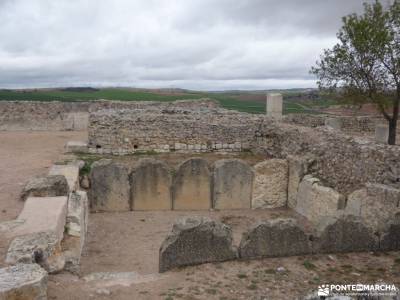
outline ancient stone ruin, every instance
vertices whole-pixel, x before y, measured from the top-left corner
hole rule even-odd
[[[89,212],[158,211],[210,211],[238,210],[244,213],[249,209],[270,210],[279,209],[290,212],[290,217],[267,218],[249,227],[242,235],[239,243],[234,244],[231,227],[218,220],[202,217],[187,217],[177,220],[159,250],[159,272],[165,272],[174,268],[197,264],[240,259],[244,260],[309,254],[363,251],[382,251],[399,249],[400,191],[400,149],[357,136],[349,134],[350,129],[373,131],[377,123],[373,120],[334,120],[320,116],[301,117],[297,116],[283,117],[280,95],[268,96],[267,115],[255,115],[222,109],[214,101],[206,100],[169,103],[128,103],[99,101],[91,104],[47,104],[62,113],[54,114],[35,103],[26,106],[41,107],[37,112],[48,121],[47,125],[69,130],[88,126],[89,138],[86,144],[72,141],[66,145],[66,151],[96,156],[83,190],[80,186],[82,162],[52,165],[48,176],[31,180],[22,191],[21,197],[26,204],[18,219],[0,227],[11,240],[6,259],[9,267],[0,270],[0,299],[26,288],[36,296],[26,299],[44,299],[47,274],[66,270],[77,273],[88,224]],[[25,121],[26,107],[21,113],[19,103],[0,104],[2,110],[20,112],[0,119],[0,126],[40,128],[35,118]],[[173,155],[174,162],[159,154]],[[255,155],[257,159],[248,159],[245,154]],[[24,121],[18,123],[17,114]]]

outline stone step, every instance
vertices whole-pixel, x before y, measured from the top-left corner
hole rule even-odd
[[[24,207],[17,219],[20,223],[19,225],[14,227],[9,234],[14,237],[29,234],[41,232],[54,232],[59,240],[61,241],[63,237],[64,229],[66,222],[68,199],[65,195],[58,197],[31,197],[26,200]]]

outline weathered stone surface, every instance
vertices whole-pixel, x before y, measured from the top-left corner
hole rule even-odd
[[[294,156],[290,155],[287,157],[288,165],[288,207],[294,209],[297,204],[297,196],[298,190],[300,183],[305,175],[307,174],[308,166],[310,158],[303,156]]]
[[[43,267],[47,271],[53,273],[62,270],[64,266],[64,261],[62,255],[60,255],[60,242],[56,234],[52,232],[41,232],[37,233],[29,234],[16,237],[11,243],[7,252],[6,259],[6,263],[11,265],[12,264],[22,263],[27,264],[32,264],[36,263]]]
[[[20,264],[0,269],[0,299],[5,300],[47,300],[47,272],[38,265],[36,264]]]
[[[54,165],[50,168],[49,175],[61,175],[65,176],[69,186],[69,190],[72,191],[79,189],[79,166],[72,164],[70,165]]]
[[[315,249],[319,252],[326,253],[345,252],[368,251],[376,250],[378,247],[378,242],[371,229],[366,226],[359,217],[349,215],[337,218],[333,217],[327,217],[317,225],[317,237]]]
[[[93,163],[92,166],[90,176],[91,188],[89,192],[90,206],[92,211],[130,211],[129,198],[130,189],[129,184],[129,171],[127,167],[119,163],[114,162],[110,159],[103,159]]]
[[[86,142],[78,141],[69,141],[65,146],[65,152],[68,153],[87,153],[88,151],[88,146]]]
[[[86,234],[87,230],[88,218],[88,200],[86,192],[82,191],[78,191],[76,192],[72,192],[69,197],[68,205],[68,209],[66,222],[66,226],[67,234],[84,238]]]
[[[400,214],[398,214],[392,219],[385,232],[381,235],[380,250],[390,251],[399,250],[400,250]]]
[[[288,164],[286,160],[276,159],[271,159],[266,161],[259,163],[254,166],[255,174],[252,197],[252,208],[272,208],[283,207],[287,205],[288,183]]]
[[[325,121],[325,126],[326,126],[332,129],[337,130],[341,130],[342,126],[342,122],[340,118],[326,118]]]
[[[252,190],[253,187],[254,173],[251,167],[246,163],[237,159],[224,159],[224,160],[215,161],[213,179],[213,202],[215,209],[235,209],[250,208],[251,206]]]
[[[159,271],[164,272],[173,268],[181,266],[193,265],[197,264],[235,259],[237,255],[236,249],[232,245],[232,233],[231,228],[222,223],[201,217],[196,217],[192,218],[185,218],[177,221],[173,226],[172,232],[169,234],[160,247],[159,256]]]
[[[132,204],[131,206],[133,210],[169,210],[172,208],[171,193],[171,186],[172,180],[171,171],[165,163],[152,159],[142,159],[134,169],[131,175],[131,196]]]
[[[351,214],[356,216],[360,216],[363,220],[363,222],[376,232],[384,233],[395,218],[396,215],[400,214],[400,209],[399,205],[400,201],[400,190],[387,185],[367,183],[365,188],[355,191],[349,195],[345,211],[346,214]]]
[[[375,132],[375,141],[378,143],[386,144],[388,143],[389,129],[387,125],[383,125],[379,124],[380,125],[376,125]]]
[[[267,112],[267,116],[270,117],[279,119],[282,118],[283,104],[283,99],[282,94],[276,93],[268,93],[267,96],[266,108]]]
[[[206,160],[198,158],[193,158],[187,160],[180,165],[174,178],[172,187],[173,199],[173,208],[176,210],[206,210],[211,208],[211,177],[207,162]]]
[[[48,197],[63,196],[67,196],[69,192],[69,188],[68,183],[66,179],[63,175],[50,175],[48,176],[31,178],[23,188],[20,196],[21,200],[25,200],[29,197]]]
[[[80,264],[84,243],[84,239],[81,237],[67,235],[62,242],[62,248],[63,250],[62,255],[65,259],[65,263],[64,270],[70,272],[74,274],[79,274],[80,268]]]
[[[298,213],[306,217],[311,223],[317,224],[322,219],[328,216],[336,216],[338,213],[338,209],[343,208],[345,198],[336,191],[331,188],[320,185],[320,180],[309,175],[306,175],[300,183],[297,195],[297,201],[295,209]]]
[[[24,207],[17,220],[25,221],[21,225],[14,228],[12,232],[13,237],[26,234],[42,232],[54,232],[60,242],[63,237],[64,229],[66,222],[67,208],[68,198],[63,196],[64,197],[31,197],[26,200]]]
[[[252,228],[247,232],[244,233],[240,244],[239,252],[240,258],[249,259],[263,257],[270,257],[289,256],[307,254],[312,252],[312,246],[308,236],[304,231],[302,227],[297,223],[295,219],[276,219],[261,223]]]

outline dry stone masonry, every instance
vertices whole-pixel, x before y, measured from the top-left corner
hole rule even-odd
[[[101,159],[92,164],[86,187],[90,187],[88,194],[80,189],[79,170],[82,164],[53,165],[48,176],[31,180],[24,189],[25,207],[17,219],[0,227],[12,241],[7,254],[7,261],[11,266],[0,270],[0,297],[7,293],[32,291],[33,299],[45,299],[47,274],[64,270],[77,273],[87,230],[89,204],[92,211],[111,212],[137,210],[181,210],[270,209],[291,210],[290,218],[269,218],[248,228],[236,248],[233,241],[231,228],[221,222],[202,217],[184,218],[176,222],[159,250],[159,271],[164,272],[174,268],[202,263],[241,259],[358,251],[399,250],[400,243],[400,149],[362,138],[348,135],[349,131],[372,132],[380,121],[362,118],[333,118],[325,116],[294,116],[281,118],[281,96],[269,95],[266,115],[253,115],[222,109],[212,100],[180,101],[174,103],[138,102],[131,103],[99,101],[88,103],[62,104],[29,103],[25,107],[10,102],[0,103],[0,110],[12,115],[0,115],[0,129],[45,129],[51,127],[66,130],[77,130],[88,123],[89,143],[67,143],[66,152],[87,152],[99,155],[151,154],[171,152],[195,154],[199,157],[185,158],[174,166],[170,161],[156,158],[123,158]],[[243,160],[240,152],[251,152],[262,158],[255,162]],[[217,152],[219,159],[208,160],[202,152]],[[25,120],[27,115],[33,112],[32,120]],[[27,278],[33,278],[28,284]]]

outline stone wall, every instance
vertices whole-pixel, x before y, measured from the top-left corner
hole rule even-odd
[[[309,156],[310,165],[308,173],[321,180],[324,185],[334,188],[345,195],[361,187],[367,182],[400,185],[400,147],[377,144],[371,140],[350,136],[343,132],[329,129],[324,126],[312,128],[272,120],[265,116],[248,114],[217,108],[199,108],[191,110],[173,107],[162,109],[153,106],[153,108],[133,110],[101,110],[91,114],[89,129],[89,152],[97,153],[125,154],[150,151],[163,152],[211,152],[252,151],[261,153],[268,158],[286,158],[290,155]]]
[[[89,192],[90,204],[92,211],[165,210],[207,210],[212,208],[219,209],[242,209],[251,208],[255,202],[253,198],[253,189],[260,189],[253,181],[261,176],[255,173],[254,169],[247,162],[237,159],[226,159],[218,160],[213,163],[201,158],[190,158],[181,163],[175,168],[170,166],[162,160],[143,158],[135,162],[118,162],[106,159],[95,162],[92,166],[90,176],[91,188]],[[263,203],[258,203],[254,208],[269,208],[286,206],[287,194],[287,172],[283,172],[278,181],[267,183],[269,189],[262,192],[258,190],[256,196],[265,198],[269,195],[272,195],[280,201],[267,201]],[[266,173],[272,173],[277,167],[272,163],[270,172],[263,170],[261,175],[264,179]]]
[[[361,187],[367,182],[393,185],[398,187],[400,182],[400,147],[377,144],[366,139],[352,137],[340,132],[330,130],[323,127],[317,128],[309,128],[282,123],[264,122],[252,148],[270,157],[285,158],[289,155],[308,156],[310,163],[308,167],[308,173],[321,180],[324,185],[334,188],[345,195]]]
[[[291,114],[285,116],[283,120],[287,123],[314,128],[319,127],[325,126],[328,119],[336,119],[341,126],[341,130],[345,132],[369,133],[373,133],[377,124],[386,123],[386,122],[383,118],[370,116],[344,116],[326,115],[322,114],[318,115],[306,114]]]
[[[199,107],[195,109],[172,107],[164,109],[157,107],[132,110],[103,110],[95,112],[90,115],[89,134],[89,148],[92,153],[102,153],[125,154],[148,151],[165,152],[173,151],[188,152],[229,151],[239,151],[250,149],[250,144],[260,124],[260,116],[246,114],[222,109]]]
[[[200,99],[198,100],[183,100],[172,102],[158,102],[150,101],[144,102],[130,101],[113,101],[99,100],[87,102],[65,102],[53,101],[49,102],[31,101],[0,101],[0,130],[7,130],[11,131],[22,130],[48,131],[77,130],[86,130],[88,126],[89,112],[105,109],[142,109],[150,107],[156,107],[163,108],[176,107],[190,109],[196,107],[214,108],[218,106],[217,102],[207,99]]]

